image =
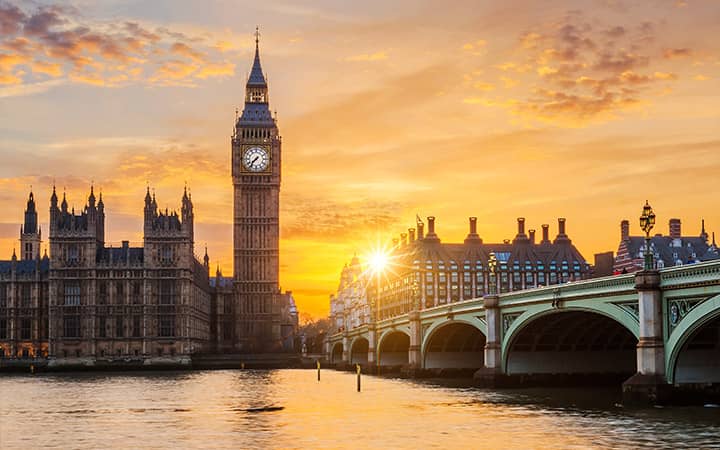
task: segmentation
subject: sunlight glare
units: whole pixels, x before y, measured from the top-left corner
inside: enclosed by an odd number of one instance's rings
[[[388,257],[385,253],[380,251],[375,251],[371,256],[369,260],[370,267],[374,273],[382,273],[387,265],[388,263]]]

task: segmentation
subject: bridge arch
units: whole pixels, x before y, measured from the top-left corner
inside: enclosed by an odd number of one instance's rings
[[[367,338],[363,336],[358,336],[351,342],[350,349],[349,360],[351,364],[367,364],[368,360],[369,342]]]
[[[666,372],[668,382],[673,384],[692,383],[720,383],[720,294],[702,302],[688,312],[673,331],[666,343]]]
[[[402,366],[409,364],[409,355],[410,337],[409,333],[404,330],[393,330],[391,329],[382,334],[378,342],[378,365],[383,366]]]
[[[551,306],[539,307],[521,314],[510,326],[504,336],[502,350],[502,361],[504,374],[611,374],[626,377],[636,372],[636,349],[638,338],[638,325],[617,306],[605,304],[601,304],[590,307],[581,306],[558,309]]]
[[[469,320],[459,319],[438,322],[429,328],[423,340],[422,353],[423,368],[430,369],[438,368],[447,369],[478,369],[484,367],[484,349],[486,341],[486,336],[479,324]]]
[[[338,363],[342,361],[343,353],[343,346],[342,342],[336,342],[332,348],[330,359],[331,364],[332,363]]]

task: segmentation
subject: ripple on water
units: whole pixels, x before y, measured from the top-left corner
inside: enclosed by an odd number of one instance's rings
[[[0,442],[3,450],[18,448],[95,448],[110,447],[133,448],[438,448],[460,447],[543,448],[569,448],[708,447],[718,446],[720,414],[715,408],[667,408],[660,410],[628,410],[614,407],[614,397],[601,390],[550,390],[500,391],[460,388],[364,376],[362,393],[356,393],[354,374],[324,371],[321,383],[316,382],[314,370],[281,370],[273,371],[230,371],[93,375],[87,374],[0,378]]]

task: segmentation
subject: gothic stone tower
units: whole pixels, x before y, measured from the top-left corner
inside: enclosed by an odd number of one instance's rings
[[[232,138],[232,174],[234,189],[234,282],[237,299],[236,312],[235,346],[237,351],[246,352],[274,351],[280,346],[279,279],[279,195],[281,176],[281,140],[275,119],[271,115],[268,102],[268,86],[260,64],[258,37],[256,33],[256,50],[253,64],[246,86],[245,104],[242,114],[237,120]]]
[[[96,328],[95,317],[91,312],[94,305],[96,281],[95,277],[97,254],[105,246],[104,227],[105,220],[104,205],[101,194],[97,204],[92,186],[87,203],[80,213],[76,215],[74,207],[70,211],[64,194],[60,208],[54,186],[51,198],[49,243],[50,253],[49,295],[51,300],[50,306],[49,341],[50,356],[83,356],[95,354],[96,344],[94,332]]]
[[[34,194],[30,192],[26,210],[24,224],[21,228],[20,232],[21,250],[21,260],[32,260],[40,258],[41,231],[38,225],[38,216],[34,199]]]

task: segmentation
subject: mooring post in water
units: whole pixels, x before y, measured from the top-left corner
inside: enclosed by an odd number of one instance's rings
[[[30,365],[30,370],[31,374],[34,374],[35,372],[35,368],[33,364]]]
[[[243,370],[245,369],[245,365],[243,361],[241,364],[241,369]]]
[[[356,364],[357,380],[357,391],[360,392],[361,392],[361,368],[360,364]]]
[[[320,379],[320,371],[321,365],[319,360],[316,361],[317,367],[317,380],[319,383]]]

